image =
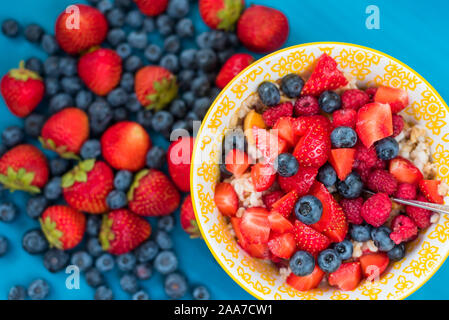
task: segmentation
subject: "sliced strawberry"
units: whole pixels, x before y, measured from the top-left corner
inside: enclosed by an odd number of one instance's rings
[[[262,201],[263,199],[264,204],[268,210],[271,210],[273,204],[284,196],[284,192],[280,191],[282,190],[277,190],[270,193],[266,194],[262,196]]]
[[[361,256],[359,259],[364,277],[368,279],[369,281],[373,281],[378,280],[381,275],[387,267],[389,263],[389,259],[386,253],[371,253]]]
[[[238,210],[239,204],[239,200],[237,195],[232,185],[228,183],[223,182],[216,185],[215,190],[214,200],[217,207],[221,213],[227,216],[234,216]]]
[[[321,282],[325,274],[318,266],[319,265],[315,265],[315,267],[312,273],[306,276],[297,276],[292,273],[287,277],[286,283],[295,289],[299,291],[308,291],[317,287]]]
[[[285,234],[276,235],[271,237],[268,243],[268,246],[273,255],[281,258],[288,259],[290,258],[292,254],[296,251],[296,245],[295,236],[291,233],[283,233]]]
[[[416,184],[424,178],[421,172],[412,162],[407,159],[401,157],[397,157],[397,158],[390,160],[389,171],[396,179],[399,183],[403,183]]]
[[[300,167],[295,175],[290,177],[286,177],[278,176],[278,182],[281,188],[285,192],[289,192],[295,190],[298,194],[300,196],[307,194],[310,188],[314,182],[316,177],[318,173],[318,168],[312,167]]]
[[[441,181],[437,180],[421,180],[418,185],[420,190],[427,199],[429,201],[433,203],[442,204],[444,204],[444,199],[438,192],[438,186],[440,185]]]
[[[255,140],[257,149],[259,149],[264,157],[269,163],[273,163],[276,158],[279,154],[284,153],[287,149],[288,145],[287,141],[286,141],[276,134],[266,130],[257,127],[253,127],[253,136]]]
[[[399,88],[383,87],[379,87],[376,92],[374,97],[374,101],[377,102],[390,105],[392,113],[397,113],[404,109],[408,105],[409,101],[408,94],[405,90]]]
[[[257,163],[251,167],[251,174],[252,182],[256,191],[260,192],[264,191],[268,189],[272,186],[276,179],[276,172],[271,164]]]
[[[324,133],[330,134],[332,127],[330,120],[326,117],[321,115],[314,115],[312,116],[302,116],[294,119],[293,127],[293,131],[295,135],[302,136],[306,134],[310,129],[320,127],[322,132]]]
[[[323,210],[321,218],[317,223],[311,225],[311,227],[327,236],[332,242],[339,242],[343,241],[348,231],[348,223],[345,215],[343,209],[324,185],[316,181],[312,186],[309,193],[319,199],[323,206]]]
[[[327,248],[331,242],[329,238],[310,227],[297,220],[296,219],[294,227],[294,232],[297,245],[298,249],[306,251],[313,255],[315,255]]]
[[[319,168],[327,162],[329,155],[331,147],[331,143],[330,136],[327,132],[324,132],[322,127],[318,126],[309,130],[299,141],[294,149],[293,154],[296,158],[300,166],[306,166],[315,167]]]
[[[299,138],[294,132],[293,128],[295,123],[295,119],[291,117],[281,117],[276,123],[273,127],[273,130],[277,130],[280,137],[289,143],[289,145],[294,146],[298,142]]]
[[[241,229],[240,227],[242,218],[232,217],[230,220],[239,245],[243,248],[247,246],[248,244],[241,231]]]
[[[370,147],[375,142],[392,135],[393,131],[392,113],[389,105],[374,102],[367,104],[358,110],[356,126],[356,131],[360,139],[366,147]]]
[[[279,214],[286,218],[288,218],[293,210],[294,207],[299,197],[298,193],[294,190],[293,190],[289,192],[275,203],[272,206],[271,212],[273,213],[274,212]]]
[[[274,212],[270,213],[268,216],[269,223],[271,230],[279,233],[283,233],[287,232],[292,231],[294,227],[292,223],[286,218],[279,213],[274,211]]]
[[[232,149],[234,150],[229,151],[225,158],[225,161],[226,169],[230,172],[236,177],[238,177],[242,175],[246,171],[249,166],[251,161],[249,157],[245,152],[238,149]]]
[[[231,223],[233,227],[236,236],[239,244],[248,254],[255,258],[264,259],[269,259],[271,255],[270,256],[270,251],[266,243],[262,244],[249,244],[244,237],[241,231],[240,225],[242,218],[231,218]]]
[[[269,239],[270,231],[270,227],[268,219],[269,212],[264,208],[256,207],[246,209],[241,221],[240,226],[241,231],[246,241],[250,244],[254,244],[267,243]]]
[[[350,262],[346,263],[342,263],[338,270],[334,272],[329,274],[328,279],[329,285],[333,286],[337,286],[340,290],[347,291],[351,291],[355,289],[361,281],[362,277],[360,262]]]
[[[323,92],[327,90],[334,90],[341,87],[345,86],[348,82],[344,75],[337,67],[337,62],[327,54],[323,53],[318,59],[315,67],[310,77],[304,86],[302,91],[302,95],[310,95],[319,96]]]
[[[335,170],[339,179],[343,181],[347,176],[351,173],[354,162],[356,149],[352,148],[343,148],[339,149],[332,149],[329,158],[329,162]]]

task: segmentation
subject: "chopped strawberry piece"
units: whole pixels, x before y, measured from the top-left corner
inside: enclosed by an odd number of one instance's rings
[[[295,190],[298,194],[300,196],[307,194],[310,188],[314,182],[316,177],[318,173],[318,168],[312,167],[300,167],[295,175],[290,177],[286,177],[278,176],[278,182],[281,189],[285,192],[289,192]]]
[[[319,127],[314,128],[309,130],[309,132],[301,138],[294,149],[293,154],[296,158],[301,166],[306,166],[315,167],[319,168],[327,162],[329,155],[331,147],[331,142],[329,133],[323,131],[323,128]]]
[[[296,118],[294,122],[293,128],[294,134],[298,136],[302,136],[306,134],[310,129],[317,128],[319,127],[323,133],[331,134],[332,126],[330,121],[327,117],[320,115],[316,115],[312,116],[304,116]]]
[[[440,186],[441,181],[437,180],[421,180],[418,184],[420,190],[423,194],[430,202],[440,204],[444,204],[444,197],[439,194],[438,190],[439,184]]]
[[[215,190],[214,200],[217,207],[219,211],[223,214],[227,216],[234,216],[238,209],[239,204],[239,200],[237,195],[232,185],[228,183],[223,182],[216,185]]]
[[[259,259],[270,259],[271,257],[270,251],[268,245],[269,244],[263,243],[259,244],[249,244],[242,248],[251,256],[251,257]]]
[[[362,272],[360,262],[350,262],[346,263],[342,263],[338,270],[334,272],[329,274],[328,279],[329,285],[338,287],[340,290],[347,291],[351,291],[355,289],[361,281],[362,277]]]
[[[230,220],[235,234],[237,239],[237,241],[242,248],[243,248],[248,245],[248,243],[244,237],[241,231],[241,230],[240,226],[242,218],[232,217]]]
[[[267,243],[269,239],[270,231],[270,227],[268,219],[269,212],[264,208],[254,207],[246,209],[241,221],[240,226],[241,231],[246,241],[250,244],[254,244]]]
[[[400,157],[391,160],[389,167],[389,172],[397,179],[399,183],[405,183],[416,184],[424,178],[421,172],[412,162],[407,159]]]
[[[403,215],[397,215],[392,221],[391,226],[392,232],[389,237],[397,244],[413,239],[418,233],[418,227],[410,217]]]
[[[284,192],[280,191],[279,189],[268,194],[263,195],[262,198],[264,204],[268,210],[271,210],[273,204],[284,196]]]
[[[270,213],[268,217],[269,222],[271,230],[279,233],[283,233],[287,232],[292,231],[294,227],[292,223],[286,218],[279,213],[275,211],[271,213]]]
[[[272,209],[271,212],[275,212],[278,213],[284,217],[288,218],[293,210],[294,207],[299,197],[298,192],[297,194],[296,190],[293,190],[289,192],[275,203],[272,205]]]
[[[291,233],[284,233],[284,234],[272,236],[268,242],[268,246],[270,250],[275,256],[286,259],[289,259],[296,249],[296,243],[294,235]]]
[[[302,95],[308,95],[319,96],[323,92],[327,90],[334,90],[341,87],[345,86],[348,82],[343,73],[337,68],[337,64],[335,60],[328,55],[323,53],[318,59],[315,67],[310,77],[304,86],[302,91]]]
[[[247,169],[250,165],[251,160],[250,158],[245,152],[238,149],[234,149],[230,151],[229,151],[225,158],[225,163],[226,169],[230,172],[236,177],[240,177]]]
[[[354,129],[356,125],[357,115],[357,111],[352,109],[342,109],[335,111],[333,114],[333,118],[332,123],[335,128],[342,126],[350,127]]]
[[[356,150],[352,148],[342,148],[340,149],[332,149],[329,158],[329,162],[335,170],[339,179],[343,181],[352,171],[353,163],[354,163],[355,155]]]
[[[293,107],[292,103],[288,102],[285,102],[273,107],[271,107],[265,111],[262,115],[263,119],[265,123],[268,127],[272,127],[278,120],[279,118],[284,117],[291,117],[293,114]]]
[[[256,142],[256,146],[262,153],[262,154],[269,163],[273,163],[276,158],[279,154],[283,153],[287,150],[288,144],[286,141],[279,136],[266,130],[257,127],[253,127],[253,136]]]
[[[404,109],[408,105],[409,101],[407,92],[404,90],[399,88],[383,87],[379,87],[374,97],[374,101],[377,102],[390,105],[392,113],[397,113]]]
[[[297,249],[306,251],[313,255],[317,255],[320,252],[329,247],[331,242],[328,237],[320,233],[311,227],[304,224],[296,219],[294,227],[294,232],[297,245]]]
[[[374,281],[378,280],[387,267],[389,263],[389,259],[386,253],[370,253],[366,254],[359,258],[363,275],[369,281]]]
[[[286,283],[290,286],[299,291],[308,291],[317,287],[321,282],[325,274],[316,264],[312,273],[306,276],[297,276],[292,273],[287,277]]]
[[[274,126],[273,125],[273,132],[275,132],[274,130],[278,130],[278,135],[283,139],[288,142],[290,146],[294,146],[298,142],[299,138],[294,132],[293,128],[295,123],[295,119],[291,117],[283,117],[279,119],[278,120]]]
[[[257,163],[251,167],[251,174],[252,182],[256,191],[260,192],[264,191],[268,189],[272,186],[276,179],[276,172],[271,164]]]
[[[369,103],[358,110],[356,129],[358,136],[366,147],[370,147],[375,142],[387,137],[391,136],[393,133],[392,114],[389,104],[373,103]]]

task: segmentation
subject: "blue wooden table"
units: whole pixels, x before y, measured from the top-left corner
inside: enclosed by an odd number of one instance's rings
[[[255,0],[250,2],[275,7],[282,10],[288,17],[290,24],[290,35],[286,46],[307,42],[326,41],[336,41],[353,43],[377,49],[395,57],[410,66],[428,80],[445,99],[449,99],[449,88],[447,84],[449,65],[446,58],[449,51],[447,20],[448,2],[444,0],[417,1],[397,0],[342,0],[338,1],[330,0]],[[21,239],[24,231],[38,226],[37,222],[27,217],[24,211],[24,204],[27,197],[18,193],[11,197],[22,209],[19,218],[12,224],[0,224],[0,234],[6,235],[11,243],[11,248],[7,255],[0,259],[0,299],[5,299],[10,286],[17,284],[27,285],[35,278],[45,278],[51,285],[50,299],[92,299],[93,291],[82,278],[80,290],[68,290],[65,285],[65,273],[51,274],[43,266],[41,257],[30,256],[21,249]],[[179,213],[177,213],[178,224],[174,233],[174,239],[180,262],[180,268],[187,276],[191,284],[204,283],[209,287],[214,299],[254,299],[233,282],[215,261],[202,240],[190,240],[179,227]],[[74,4],[73,0],[18,0],[0,2],[0,21],[13,16],[23,24],[37,22],[48,31],[52,31],[57,16],[68,4]],[[10,39],[0,36],[0,75],[4,74],[10,69],[18,65],[19,60],[35,56],[45,59],[45,54],[34,46],[23,41]],[[437,273],[420,289],[408,299],[448,299],[449,264],[445,263]],[[165,299],[160,276],[156,275],[144,284],[153,299]],[[380,29],[367,29],[366,24],[367,15],[366,8],[370,5],[376,5],[380,12]],[[22,124],[20,120],[8,113],[2,99],[0,105],[0,131],[10,124]],[[119,289],[116,270],[107,275],[108,284],[114,289],[116,298],[127,300],[128,296]],[[207,30],[200,18],[197,7],[193,6],[191,14],[198,30]],[[152,135],[155,144],[166,147],[168,143],[159,137]]]

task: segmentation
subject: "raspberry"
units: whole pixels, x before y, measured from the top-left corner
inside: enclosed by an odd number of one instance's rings
[[[378,169],[373,171],[372,171],[368,178],[367,185],[368,188],[375,192],[380,192],[385,193],[389,195],[393,195],[396,191],[398,186],[398,183],[395,177],[387,171]]]
[[[393,114],[392,118],[393,124],[393,135],[391,136],[395,137],[399,135],[402,131],[404,127],[404,121],[402,116],[401,115]]]
[[[293,107],[292,103],[288,102],[286,102],[270,108],[264,112],[262,116],[264,121],[267,126],[272,127],[280,117],[291,117],[293,114]]]
[[[386,169],[387,165],[387,161],[379,159],[377,159],[376,162],[372,168],[373,169]]]
[[[370,98],[368,94],[365,92],[358,89],[349,89],[344,92],[341,96],[341,101],[343,110],[344,109],[352,109],[357,110],[364,105],[369,102]]]
[[[336,129],[336,127],[344,126],[348,127],[355,128],[357,111],[352,109],[342,109],[335,111],[333,114],[333,125]]]
[[[369,176],[371,172],[371,169],[364,167],[363,163],[362,165],[358,166],[355,170],[360,176],[363,183],[366,184],[368,180]]]
[[[406,213],[415,223],[420,229],[426,228],[431,224],[430,220],[432,215],[431,211],[416,207],[410,206],[406,206]],[[419,201],[428,202],[424,196],[420,195],[419,195],[417,199]]]
[[[316,115],[320,113],[320,109],[318,101],[315,97],[306,95],[307,96],[303,96],[296,100],[294,107],[294,110],[295,116],[305,116]]]
[[[272,205],[284,195],[285,194],[281,191],[279,189],[278,191],[274,191],[268,194],[263,195],[262,198],[263,201],[267,209],[270,210],[272,209]]]
[[[367,93],[369,97],[369,102],[373,102],[374,101],[374,97],[376,93],[378,88],[376,87],[370,87],[365,90],[365,93]]]
[[[407,183],[401,183],[400,185],[399,183],[397,190],[394,197],[406,200],[412,200],[416,199],[417,195],[417,190],[415,185]]]
[[[361,215],[361,210],[363,203],[363,198],[359,197],[360,198],[352,199],[342,199],[340,203],[340,204],[343,209],[344,213],[345,213],[349,223],[355,224],[359,224],[358,225],[363,223],[363,219]]]
[[[390,238],[397,244],[408,241],[416,236],[418,232],[418,229],[416,225],[410,217],[403,215],[397,215],[393,220],[391,224],[392,233],[390,234]]]
[[[385,223],[389,217],[392,207],[391,201],[386,193],[377,193],[365,201],[362,207],[361,211],[361,215],[364,220],[369,224],[375,227],[379,227]]]
[[[366,148],[363,144],[364,143],[357,143],[356,147],[355,160],[354,166],[357,168],[358,167],[370,169],[375,166],[378,159],[377,156],[375,148],[372,145],[370,148]]]

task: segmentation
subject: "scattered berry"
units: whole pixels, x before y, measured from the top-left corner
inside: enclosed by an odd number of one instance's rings
[[[25,300],[27,295],[27,291],[24,287],[19,285],[14,285],[16,286],[11,287],[8,294],[8,300]]]
[[[295,212],[296,218],[306,225],[310,225],[318,222],[321,218],[323,211],[323,206],[320,200],[314,196],[308,195],[302,197],[296,202],[294,210]]]
[[[351,241],[347,240],[344,240],[344,241],[337,243],[333,247],[335,251],[340,258],[342,260],[346,260],[352,258],[353,249],[353,245]]]
[[[289,265],[292,272],[294,274],[297,276],[306,276],[312,273],[315,267],[315,260],[313,256],[308,252],[304,251],[298,251],[290,258],[289,263]]]
[[[398,155],[399,150],[399,146],[397,141],[393,138],[389,137],[387,137],[375,143],[375,147],[378,158],[382,160],[390,160],[394,158]]]
[[[28,287],[27,292],[28,296],[33,300],[41,300],[45,299],[48,295],[50,290],[50,288],[48,284],[45,280],[39,279],[38,280],[34,280]]]
[[[378,227],[384,224],[387,220],[390,214],[392,207],[391,201],[387,194],[383,193],[377,193],[364,202],[361,210],[361,214],[364,220],[369,224],[375,227]]]
[[[351,227],[350,232],[351,238],[355,241],[361,242],[365,242],[371,240],[371,229],[372,229],[370,225],[357,225],[353,224]]]
[[[375,170],[371,172],[368,178],[367,187],[371,190],[377,193],[385,193],[390,196],[394,194],[398,188],[398,183],[395,177],[386,170]]]
[[[361,90],[357,89],[351,89],[344,91],[341,97],[342,108],[345,109],[351,109],[356,111],[370,101],[370,96],[365,92]]]
[[[374,242],[374,243],[379,250],[385,252],[389,251],[393,248],[395,244],[391,238],[390,237],[391,231],[388,227],[384,226],[382,226],[378,228],[374,228],[371,232],[371,237]]]
[[[353,199],[343,199],[339,202],[343,210],[344,211],[349,223],[359,225],[363,223],[363,219],[361,215],[361,211],[364,199],[360,197]]]
[[[308,95],[304,95],[297,99],[294,105],[294,112],[295,116],[307,116],[316,115],[320,113],[320,107],[318,101],[314,96]]]
[[[340,267],[341,263],[341,259],[338,254],[334,249],[326,249],[318,254],[317,258],[317,262],[320,269],[326,272],[330,273],[335,271]]]
[[[68,265],[70,257],[69,254],[64,251],[57,249],[50,249],[45,253],[44,258],[44,267],[53,274],[62,270]]]

